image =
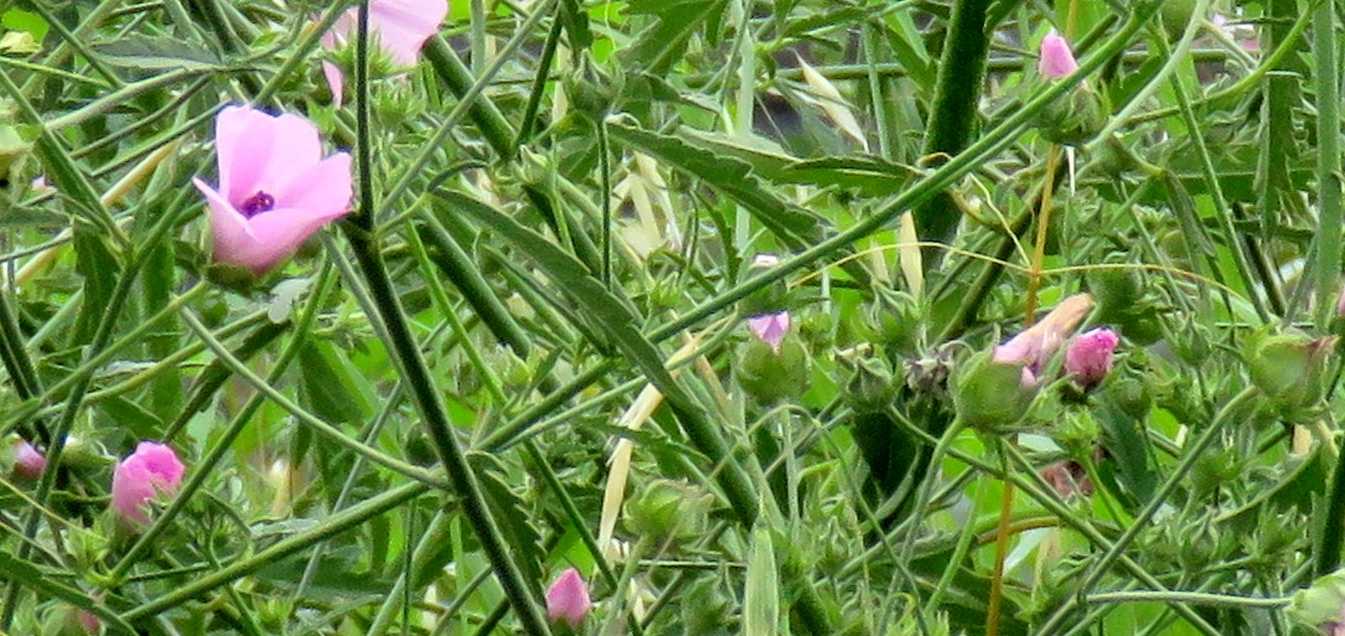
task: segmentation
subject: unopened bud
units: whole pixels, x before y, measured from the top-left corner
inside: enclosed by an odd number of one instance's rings
[[[1310,406],[1319,400],[1323,395],[1327,359],[1337,340],[1335,336],[1314,339],[1302,334],[1283,334],[1279,335],[1254,335],[1248,340],[1247,355],[1251,378],[1255,385],[1281,408],[1292,409]]]

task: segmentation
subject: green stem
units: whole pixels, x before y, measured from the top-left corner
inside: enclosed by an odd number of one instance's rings
[[[1316,538],[1314,565],[1314,574],[1320,577],[1333,573],[1339,568],[1341,560],[1342,544],[1345,540],[1345,461],[1340,457],[1336,457],[1327,497],[1326,513],[1322,518],[1322,527]]]
[[[455,436],[452,422],[426,362],[414,338],[392,281],[384,265],[374,230],[376,214],[371,166],[371,134],[368,117],[368,7],[367,0],[360,7],[358,36],[356,40],[357,159],[360,179],[359,210],[352,221],[343,226],[378,313],[387,330],[387,346],[394,358],[436,452],[447,471],[452,488],[460,496],[463,512],[474,531],[525,632],[534,636],[550,634],[547,624],[487,505],[476,476]],[[475,86],[482,88],[511,55],[502,53],[482,75]],[[421,170],[414,163],[403,174],[402,182],[407,184]],[[457,121],[451,115],[435,136],[447,135]],[[464,98],[453,111],[461,118],[472,100]],[[511,42],[517,46],[532,26],[524,26]],[[393,204],[396,200],[395,190],[383,199],[385,204]],[[438,149],[438,142],[425,146],[425,156]],[[539,19],[544,12],[539,6],[530,19]]]
[[[978,108],[984,84],[991,35],[984,26],[991,0],[957,0],[953,6],[939,66],[935,95],[926,132],[923,154],[947,157],[958,155],[970,144],[978,117]],[[950,199],[940,194],[915,211],[916,226],[923,240],[950,243],[960,217]],[[942,257],[942,250],[925,248],[924,262],[926,269],[931,269]]]
[[[1087,603],[1092,604],[1149,602],[1179,602],[1191,605],[1275,609],[1289,605],[1292,601],[1290,597],[1267,598],[1246,597],[1197,592],[1166,591],[1162,592],[1150,591],[1117,591],[1119,592],[1098,593],[1087,595]]]
[[[1316,88],[1317,130],[1317,163],[1318,215],[1319,225],[1315,240],[1316,322],[1320,331],[1327,332],[1335,314],[1335,298],[1341,267],[1342,196],[1340,143],[1341,125],[1338,108],[1340,70],[1337,65],[1335,18],[1337,2],[1327,1],[1319,4],[1315,11],[1313,49],[1316,65],[1314,75]]]

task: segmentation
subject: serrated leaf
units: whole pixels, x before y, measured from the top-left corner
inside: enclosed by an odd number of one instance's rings
[[[222,67],[222,61],[211,51],[190,45],[179,39],[134,35],[94,46],[103,61],[114,65],[145,70],[158,70],[183,68],[208,70]]]
[[[623,51],[623,57],[636,69],[659,75],[664,75],[681,56],[691,36],[702,23],[724,4],[725,0],[642,0],[629,4],[627,12],[657,15],[659,19],[640,33],[630,47]]]
[[[657,158],[667,165],[706,182],[750,211],[756,219],[783,240],[795,248],[820,237],[822,223],[819,218],[766,190],[750,164],[696,147],[679,138],[643,129],[630,117],[608,119],[607,126],[612,137],[625,144]]]

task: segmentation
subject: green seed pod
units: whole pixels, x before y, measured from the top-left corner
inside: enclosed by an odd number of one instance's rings
[[[799,338],[792,334],[784,336],[777,353],[767,342],[754,338],[750,339],[740,347],[735,376],[744,392],[762,404],[772,404],[787,399],[801,397],[806,391],[810,381],[811,361]]]
[[[1105,397],[1118,407],[1125,414],[1137,420],[1143,421],[1148,415],[1153,405],[1153,395],[1148,385],[1141,379],[1130,373],[1119,374],[1105,386]]]
[[[1323,393],[1327,357],[1333,348],[1337,338],[1333,336],[1314,339],[1302,334],[1284,334],[1278,335],[1254,334],[1248,338],[1246,357],[1252,381],[1263,392],[1278,406],[1285,410],[1309,406],[1321,399]]]
[[[1118,322],[1132,311],[1140,300],[1141,290],[1139,277],[1134,270],[1118,267],[1110,267],[1101,269],[1090,270],[1085,276],[1088,288],[1098,307],[1098,321],[1104,323]],[[1125,263],[1123,257],[1112,256],[1105,261],[1109,265],[1117,265]]]
[[[1036,389],[1024,383],[1024,370],[1021,365],[994,361],[990,350],[974,354],[961,368],[954,379],[953,399],[957,414],[966,424],[980,429],[991,430],[1016,423],[1025,416],[1036,394]]]

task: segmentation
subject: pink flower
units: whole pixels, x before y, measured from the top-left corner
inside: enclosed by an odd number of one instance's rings
[[[170,447],[152,442],[141,442],[133,453],[119,464],[114,473],[112,485],[112,505],[119,518],[131,526],[143,525],[149,521],[145,506],[158,495],[170,497],[176,493],[184,473],[184,466]]]
[[[1093,307],[1092,297],[1087,294],[1077,294],[1064,300],[1040,321],[994,349],[992,356],[994,362],[1022,365],[1023,374],[1022,381],[1024,388],[1035,388],[1041,379],[1037,377],[1046,362],[1054,355],[1066,338]]]
[[[1101,382],[1109,372],[1112,366],[1113,354],[1119,342],[1118,334],[1107,328],[1097,328],[1077,336],[1066,350],[1064,366],[1067,373],[1074,377],[1083,387],[1091,387]]]
[[[1049,465],[1040,471],[1040,475],[1055,489],[1062,499],[1075,495],[1090,496],[1094,493],[1094,486],[1083,467],[1079,462],[1072,460],[1066,460]]]
[[[80,609],[77,613],[77,619],[80,625],[86,634],[93,635],[100,633],[101,623],[97,616],[86,610]]]
[[[19,439],[14,442],[13,448],[14,454],[14,471],[18,476],[26,479],[35,480],[40,478],[46,467],[46,461],[44,456],[26,440]]]
[[[213,257],[216,262],[245,268],[260,276],[291,255],[307,238],[329,222],[348,213],[352,194],[351,156],[338,152],[324,159],[316,127],[306,119],[292,114],[273,116],[246,106],[229,106],[216,119],[216,142],[219,171],[219,191],[194,178],[194,182],[207,198],[213,235]]]
[[[548,588],[546,596],[548,619],[553,623],[564,622],[572,629],[578,629],[592,607],[586,583],[575,568],[569,568]]]
[[[1038,71],[1044,76],[1051,79],[1059,79],[1072,74],[1078,69],[1078,65],[1067,41],[1053,30],[1042,41],[1040,45]]]
[[[369,25],[370,37],[395,64],[402,67],[414,66],[423,43],[437,32],[448,11],[448,0],[371,0],[369,7]],[[358,9],[351,9],[341,16],[321,39],[322,46],[329,50],[340,47],[347,41],[355,38],[358,30]],[[333,104],[339,108],[342,103],[344,77],[340,68],[329,62],[323,62],[322,68],[332,94]]]
[[[791,318],[788,311],[783,311],[776,313],[764,314],[748,318],[748,324],[751,331],[761,340],[770,346],[773,352],[778,354],[782,340],[789,331],[791,324]]]

